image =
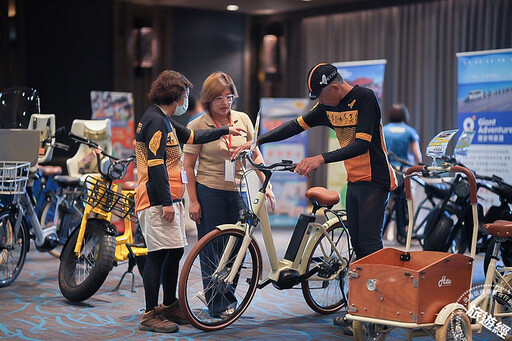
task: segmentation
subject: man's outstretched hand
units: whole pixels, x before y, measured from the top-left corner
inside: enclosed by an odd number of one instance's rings
[[[325,163],[324,159],[322,155],[316,155],[318,156],[309,157],[305,158],[298,163],[295,168],[294,172],[300,175],[305,176],[309,175],[311,172],[320,166]]]
[[[231,156],[231,160],[235,160],[238,156],[243,150],[250,149],[252,141],[248,141],[247,142],[240,146],[235,150]]]

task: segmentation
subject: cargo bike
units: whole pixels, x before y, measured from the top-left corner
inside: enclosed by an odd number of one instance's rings
[[[512,267],[496,267],[500,245],[495,246],[484,284],[471,287],[478,229],[477,192],[475,177],[471,171],[465,167],[443,164],[439,166],[413,166],[406,171],[405,186],[409,217],[414,217],[411,190],[411,176],[426,177],[443,173],[460,173],[466,176],[469,184],[473,229],[470,255],[454,254],[432,251],[410,251],[413,226],[413,219],[409,221],[405,252],[391,248],[386,248],[351,263],[348,275],[349,279],[349,301],[346,319],[352,322],[355,340],[384,340],[392,329],[397,327],[406,329],[405,339],[410,340],[415,336],[429,335],[438,340],[472,340],[472,333],[487,329],[493,337],[508,340],[512,339],[509,335],[512,317]],[[482,227],[491,235],[497,238],[498,244],[512,237],[512,223],[507,221],[497,221]]]

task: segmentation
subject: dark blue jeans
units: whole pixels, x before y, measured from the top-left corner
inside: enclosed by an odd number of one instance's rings
[[[389,196],[389,191],[381,187],[368,183],[349,183],[347,188],[346,201],[347,223],[351,238],[352,245],[358,260],[359,259],[383,248],[382,239],[382,229],[385,210]]]
[[[239,212],[244,206],[244,200],[247,204],[247,197],[245,192],[242,199],[238,192],[213,189],[196,182],[196,188],[198,200],[201,206],[201,223],[197,224],[198,240],[214,229],[217,225],[235,223],[239,220]],[[224,241],[217,239],[215,245],[205,248],[200,255],[204,288],[211,288],[211,275],[215,270],[222,253]],[[228,308],[232,307],[235,308],[237,303],[236,297],[231,289],[222,294],[212,289],[203,291],[208,304],[209,311],[212,316],[216,316]],[[236,288],[236,280],[234,286]]]

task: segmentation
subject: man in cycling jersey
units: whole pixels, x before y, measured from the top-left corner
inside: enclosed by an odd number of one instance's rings
[[[310,69],[307,79],[309,99],[319,101],[308,113],[284,124],[260,136],[257,141],[257,145],[283,140],[316,126],[328,126],[336,132],[340,148],[314,156],[304,158],[297,164],[295,172],[305,177],[324,163],[344,161],[348,180],[346,199],[347,221],[353,247],[358,259],[368,255],[382,248],[382,224],[389,191],[396,187],[396,179],[387,158],[387,154],[382,131],[382,116],[378,101],[372,90],[357,85],[353,86],[345,82],[335,66],[327,63],[320,63]],[[239,148],[234,157],[242,150],[251,147],[249,142]]]

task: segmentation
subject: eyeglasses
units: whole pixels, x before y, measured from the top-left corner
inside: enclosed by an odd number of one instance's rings
[[[220,103],[227,101],[228,104],[232,104],[234,102],[235,98],[236,97],[232,94],[226,96],[225,97],[221,96],[214,98],[213,102]]]

